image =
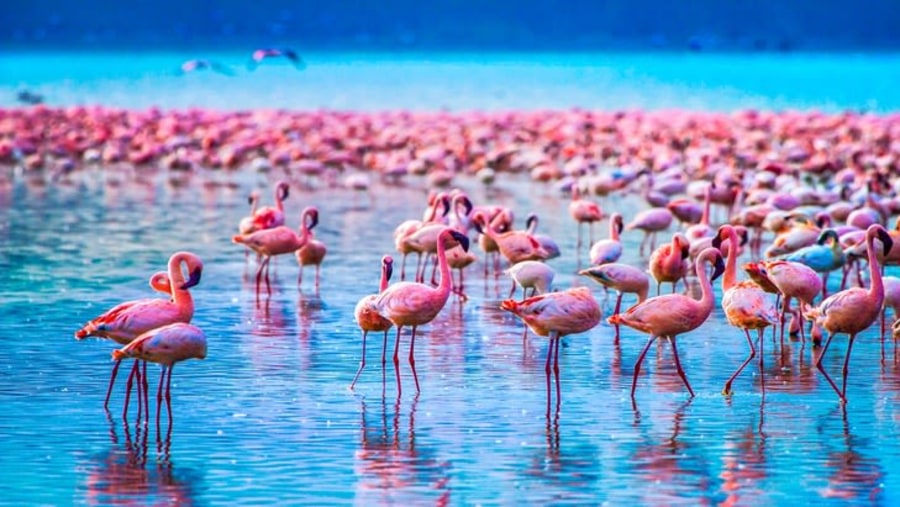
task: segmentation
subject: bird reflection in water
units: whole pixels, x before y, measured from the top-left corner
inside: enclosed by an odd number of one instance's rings
[[[829,452],[826,457],[824,467],[833,471],[827,478],[827,486],[818,492],[824,498],[835,498],[855,503],[879,504],[883,495],[883,486],[885,475],[876,458],[868,457],[855,450],[858,438],[850,432],[846,408],[846,404],[842,404],[834,410],[840,410],[842,418],[842,449]],[[833,412],[825,421],[835,420]]]
[[[195,504],[195,487],[190,473],[176,473],[170,456],[171,440],[171,426],[163,438],[158,438],[155,458],[149,455],[148,428],[138,423],[132,436],[127,423],[123,423],[124,442],[120,442],[113,419],[109,417],[111,444],[110,449],[85,467],[87,476],[85,482],[87,492],[85,496],[88,505],[179,505],[189,506]]]
[[[707,464],[703,462],[691,462],[692,458],[697,461],[703,454],[691,451],[691,445],[680,439],[686,409],[692,404],[690,399],[680,405],[672,415],[672,424],[671,435],[662,439],[654,435],[645,434],[642,442],[638,442],[636,449],[628,462],[634,464],[634,471],[639,483],[645,484],[640,503],[646,505],[670,505],[683,502],[689,497],[696,500],[695,505],[704,505],[709,497],[712,481]],[[643,428],[647,427],[639,410],[635,409],[635,425]],[[647,421],[660,421],[660,417],[655,415]]]
[[[407,429],[401,428],[401,400],[398,395],[389,412],[387,399],[382,397],[373,411],[363,398],[361,402],[361,443],[355,454],[357,466],[356,502],[363,505],[406,504],[426,504],[442,506],[449,505],[451,498],[450,478],[451,462],[434,457],[432,451],[419,448],[416,444],[415,417],[419,397],[418,393],[413,399],[409,408]]]
[[[726,437],[725,450],[722,460],[723,468],[718,477],[722,480],[721,491],[727,496],[718,505],[723,506],[743,505],[759,499],[765,492],[765,486],[761,484],[767,479],[769,466],[767,462],[766,450],[767,436],[764,430],[765,402],[764,398],[759,410],[758,420],[755,425],[753,419],[742,429],[734,434],[734,438]]]

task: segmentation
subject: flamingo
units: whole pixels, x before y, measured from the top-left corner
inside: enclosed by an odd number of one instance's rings
[[[384,367],[386,360],[387,335],[393,323],[378,313],[374,305],[378,294],[370,294],[359,300],[354,311],[355,320],[362,331],[362,357],[359,368],[349,388],[352,390],[365,366],[366,348],[366,339],[369,331],[382,331],[384,334],[383,338],[382,367]],[[391,256],[386,255],[381,258],[381,275],[379,287],[379,294],[386,290],[393,271],[393,260]]]
[[[532,289],[531,297],[549,292],[552,283],[555,276],[555,272],[553,268],[542,262],[538,261],[529,260],[519,262],[513,265],[504,272],[510,276],[514,282],[508,298],[512,298],[517,285],[522,287],[523,295],[524,300],[527,296],[527,289]]]
[[[261,277],[264,270],[266,271],[266,280],[268,286],[268,266],[273,256],[295,252],[306,244],[311,236],[311,232],[318,222],[318,210],[311,206],[304,209],[301,214],[301,224],[299,228],[299,234],[292,229],[284,225],[268,229],[263,229],[247,235],[235,235],[231,240],[235,243],[245,245],[261,255],[263,259],[258,266],[256,280],[257,292],[261,281]]]
[[[802,339],[805,339],[803,330],[804,306],[811,307],[816,296],[822,292],[823,283],[817,272],[805,264],[784,260],[777,260],[773,261],[760,261],[766,275],[776,287],[783,298],[780,320],[782,328],[782,340],[785,315],[790,311],[790,298],[796,298],[799,302],[800,331]]]
[[[756,352],[750,333],[751,328],[756,330],[760,348],[760,375],[764,374],[762,346],[764,329],[776,322],[776,313],[775,306],[761,287],[754,280],[736,281],[736,265],[739,242],[737,233],[732,225],[727,224],[720,226],[712,245],[717,248],[721,245],[723,235],[729,242],[726,267],[722,281],[722,306],[729,324],[744,330],[751,353],[724,385],[723,394],[728,395],[732,394],[732,383],[755,356]]]
[[[274,192],[275,207],[267,206],[257,209],[252,214],[255,227],[245,232],[243,229],[238,232],[243,235],[250,234],[262,229],[269,229],[285,225],[284,202],[289,196],[289,185],[286,181],[281,181],[276,184]],[[251,205],[255,208],[256,204],[251,201]],[[251,194],[251,200],[254,196]]]
[[[317,291],[320,285],[320,275],[321,265],[327,253],[327,248],[325,244],[315,238],[313,233],[310,233],[308,241],[294,253],[299,265],[298,282],[298,288],[302,283],[303,267],[310,265],[315,267],[315,283],[314,285]]]
[[[620,238],[620,234],[623,229],[623,219],[621,214],[615,212],[610,215],[609,230],[609,238],[599,240],[590,247],[589,256],[589,260],[592,265],[597,265],[617,262],[621,255],[623,250],[623,246]]]
[[[639,255],[643,256],[645,247],[649,241],[651,251],[655,248],[656,236],[658,232],[668,229],[672,222],[673,218],[672,212],[665,208],[652,208],[640,212],[625,226],[625,230],[639,229],[644,231],[644,236],[639,249]]]
[[[559,370],[559,343],[562,337],[588,331],[597,325],[601,318],[601,310],[588,287],[577,287],[558,292],[545,293],[519,301],[508,299],[501,302],[501,309],[512,313],[524,321],[527,326],[538,336],[548,336],[550,340],[545,368],[547,383],[547,403],[548,415],[550,408],[550,384],[551,356],[553,360],[553,366],[556,382],[557,404],[560,399]]]
[[[638,299],[636,304],[643,302],[647,297],[649,289],[649,277],[641,270],[629,265],[618,263],[611,263],[595,266],[581,270],[579,274],[587,277],[608,288],[616,289],[617,297],[613,315],[620,313],[621,304],[624,293],[635,293]],[[620,326],[615,323],[615,344],[619,344]]]
[[[260,193],[256,190],[252,190],[248,197],[248,203],[251,207],[249,216],[242,218],[239,223],[238,228],[240,234],[249,234],[259,229],[255,214],[256,215],[260,198]]]
[[[703,210],[700,221],[685,228],[685,235],[691,243],[692,242],[713,235],[714,231],[710,224],[710,213],[712,193],[717,189],[715,183],[711,183],[706,187]]]
[[[885,295],[881,271],[874,244],[876,237],[881,241],[884,254],[890,251],[893,242],[884,227],[874,223],[867,228],[866,237],[871,285],[869,289],[854,287],[837,292],[823,301],[816,307],[808,312],[818,325],[824,328],[828,333],[824,346],[816,361],[816,366],[839,396],[842,403],[846,403],[846,386],[850,355],[855,337],[860,332],[868,328],[878,317],[882,309]],[[842,371],[843,382],[840,390],[822,366],[823,359],[833,338],[838,333],[846,333],[850,337]]]
[[[670,243],[662,245],[653,251],[649,260],[649,271],[657,283],[657,296],[660,292],[661,284],[665,282],[671,282],[674,293],[677,282],[685,277],[689,269],[689,264],[686,260],[689,256],[689,243],[682,233],[675,233]]]
[[[582,198],[580,191],[577,185],[572,185],[572,198],[568,208],[570,215],[578,224],[577,249],[580,249],[582,244],[582,224],[587,224],[589,229],[589,238],[591,243],[593,243],[593,223],[602,220],[603,213],[599,205],[591,201]]]
[[[547,260],[559,257],[561,254],[560,248],[554,239],[547,235],[538,233],[536,231],[539,221],[538,215],[534,213],[530,213],[526,218],[526,232],[532,235],[548,253],[548,255],[545,260]]]
[[[827,282],[829,273],[834,270],[843,267],[846,261],[846,256],[841,246],[837,233],[832,229],[825,229],[820,234],[815,244],[801,248],[780,258],[781,259],[806,265],[822,275],[822,282],[821,286],[823,298],[827,293]]]
[[[121,345],[126,345],[145,332],[175,322],[190,323],[194,310],[193,299],[188,289],[198,284],[201,277],[203,265],[201,260],[193,253],[182,251],[173,254],[168,261],[167,281],[155,274],[151,279],[151,285],[157,290],[169,287],[171,296],[170,300],[152,298],[130,301],[118,305],[87,323],[75,333],[75,338],[79,340],[89,337],[97,337],[110,339]],[[112,389],[120,364],[118,360],[112,370],[104,405],[107,410]],[[183,266],[189,272],[188,279],[184,277]],[[127,413],[128,390],[123,416]]]
[[[409,253],[417,252],[417,277],[421,260],[421,251],[415,250],[413,245],[407,239],[424,227],[436,224],[443,225],[443,219],[448,213],[450,209],[451,201],[449,197],[446,193],[442,193],[431,196],[422,220],[411,219],[403,222],[395,228],[393,235],[395,243],[395,247],[402,256],[401,263],[401,281],[405,279],[405,269],[406,259]]]
[[[159,433],[160,414],[163,396],[163,388],[164,378],[166,387],[165,395],[170,427],[172,422],[171,399],[171,378],[174,365],[178,362],[193,358],[200,359],[205,359],[207,352],[207,342],[203,331],[197,327],[183,322],[177,322],[157,328],[152,329],[142,334],[120,349],[112,351],[112,357],[117,362],[129,358],[157,363],[162,366],[157,396],[157,415],[156,419],[157,433]]]
[[[305,69],[306,64],[295,50],[287,48],[264,48],[255,50],[251,55],[251,57],[247,64],[249,70],[255,70],[260,63],[267,58],[276,57],[282,57],[288,60],[293,66],[299,70]]]
[[[378,313],[392,322],[397,328],[393,361],[397,369],[398,395],[401,389],[399,373],[399,349],[401,333],[404,326],[411,326],[411,342],[409,352],[409,362],[412,370],[417,392],[421,392],[415,368],[414,350],[416,331],[418,327],[431,322],[444,307],[451,291],[451,274],[445,251],[459,243],[464,250],[468,250],[469,241],[466,236],[447,226],[438,236],[437,252],[440,282],[436,288],[423,283],[402,281],[390,286],[379,294],[373,305]]]
[[[650,335],[635,365],[631,393],[633,401],[641,365],[650,346],[658,337],[668,338],[672,345],[676,369],[692,398],[694,393],[686,377],[679,360],[676,345],[677,335],[692,331],[702,325],[711,314],[714,304],[714,296],[711,282],[716,280],[724,271],[724,263],[720,252],[714,248],[708,248],[699,255],[695,262],[695,268],[699,278],[702,296],[699,300],[680,294],[670,294],[653,297],[631,307],[626,312],[610,316],[607,321],[612,324],[622,324]],[[708,277],[704,267],[707,262],[715,267],[712,277]]]
[[[500,253],[512,264],[527,260],[546,260],[549,254],[533,236],[525,231],[515,231],[499,232],[493,227],[493,222],[489,222],[485,213],[477,210],[473,215],[473,224],[478,232],[484,234],[496,243]]]

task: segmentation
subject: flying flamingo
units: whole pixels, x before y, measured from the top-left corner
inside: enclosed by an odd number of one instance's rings
[[[851,350],[856,335],[869,327],[878,317],[881,312],[885,295],[880,265],[875,250],[874,242],[876,237],[881,241],[884,254],[890,251],[893,241],[882,225],[874,224],[867,228],[866,236],[871,285],[869,289],[854,287],[837,292],[823,301],[815,308],[809,311],[809,315],[814,318],[816,323],[829,332],[824,346],[816,361],[816,366],[839,396],[842,402],[846,403],[846,384]],[[821,364],[833,337],[838,333],[847,333],[849,337],[848,346],[842,371],[843,382],[840,391]]]
[[[722,306],[729,324],[744,330],[750,350],[750,355],[727,381],[722,393],[728,395],[732,394],[731,386],[733,382],[754,357],[756,353],[750,333],[750,329],[757,329],[760,351],[760,375],[764,374],[763,363],[763,330],[776,322],[776,312],[774,303],[769,299],[765,291],[754,280],[736,281],[736,266],[739,241],[738,236],[733,226],[727,224],[720,227],[713,241],[713,246],[717,248],[722,244],[723,236],[728,240],[729,244],[726,267],[722,281]],[[763,383],[762,391],[766,390]]]
[[[620,313],[621,304],[624,293],[635,293],[638,299],[636,304],[643,302],[647,297],[649,289],[649,277],[641,270],[629,265],[618,263],[611,263],[591,267],[580,271],[580,275],[586,276],[607,288],[613,288],[617,293],[617,297],[613,315]],[[620,325],[615,323],[615,344],[619,344],[620,332]]]
[[[315,267],[315,289],[318,290],[320,285],[320,275],[321,265],[327,253],[327,248],[325,244],[315,238],[311,232],[309,238],[305,245],[298,249],[295,253],[299,266],[298,281],[298,288],[302,283],[303,267],[310,265]]]
[[[675,233],[670,243],[662,245],[654,250],[649,259],[649,271],[657,283],[657,295],[659,295],[662,282],[671,282],[673,293],[678,281],[684,279],[688,272],[690,266],[688,261],[690,244],[682,233]]]
[[[615,212],[610,215],[609,230],[609,238],[599,240],[591,245],[589,253],[589,262],[593,265],[597,265],[617,262],[621,255],[623,250],[623,246],[620,238],[620,234],[623,229],[623,219],[621,214]]]
[[[227,66],[218,62],[204,59],[193,59],[183,62],[179,67],[178,71],[181,75],[200,70],[210,70],[222,74],[232,76],[234,75],[233,70]]]
[[[549,336],[550,341],[545,368],[547,383],[547,409],[549,415],[550,407],[551,386],[550,373],[552,356],[556,387],[557,405],[560,400],[559,369],[559,343],[562,337],[588,331],[597,325],[601,318],[601,310],[588,287],[577,287],[558,292],[545,293],[519,301],[508,299],[501,302],[501,309],[511,312],[522,320],[538,336]]]
[[[401,333],[404,326],[411,326],[411,342],[409,352],[409,362],[412,370],[417,392],[421,392],[415,368],[414,349],[417,327],[431,322],[444,307],[451,291],[452,282],[450,269],[446,256],[446,250],[458,244],[468,251],[469,241],[466,236],[447,226],[438,236],[437,254],[440,277],[440,283],[436,288],[423,283],[402,281],[390,286],[379,294],[373,305],[378,313],[392,322],[397,328],[395,347],[393,359],[397,371],[398,395],[401,389],[399,373],[399,350]]]
[[[168,300],[154,298],[131,301],[120,304],[87,323],[75,333],[75,338],[79,340],[89,337],[97,337],[110,339],[121,345],[126,345],[145,332],[169,324],[177,322],[189,323],[194,313],[193,299],[188,289],[198,284],[201,277],[203,264],[197,256],[192,253],[181,251],[172,255],[168,262],[168,280],[163,282],[157,273],[151,280],[151,285],[157,290],[169,286],[172,299]],[[109,398],[120,364],[118,360],[113,367],[103,408],[108,409]],[[127,403],[130,388],[126,395],[126,403],[123,415],[127,414]],[[184,277],[183,266],[189,272],[188,279]],[[136,374],[134,369],[131,376]]]
[[[178,322],[149,330],[136,338],[122,348],[112,352],[112,357],[117,363],[126,358],[133,358],[144,361],[155,362],[162,366],[157,396],[157,415],[156,419],[157,433],[159,434],[161,408],[163,396],[163,386],[164,378],[166,386],[165,395],[170,427],[172,422],[171,399],[171,377],[175,363],[194,358],[199,359],[205,359],[207,352],[207,343],[204,333],[198,327],[182,322]]]
[[[318,222],[318,210],[311,206],[303,210],[301,216],[301,224],[299,228],[299,234],[292,229],[284,225],[268,229],[263,229],[247,235],[236,235],[231,239],[234,243],[243,244],[261,255],[263,259],[258,266],[256,280],[257,294],[259,290],[262,274],[265,269],[267,288],[269,284],[268,273],[268,266],[273,256],[295,252],[306,244],[311,236],[311,232]]]
[[[350,386],[352,390],[365,366],[366,348],[366,339],[369,331],[382,331],[384,335],[383,340],[382,367],[384,367],[386,360],[387,334],[389,329],[393,326],[392,322],[379,314],[374,304],[378,294],[370,294],[359,300],[354,311],[355,320],[363,333],[363,340],[362,357],[359,368]],[[379,287],[379,294],[385,291],[393,271],[393,260],[391,256],[386,255],[381,258],[381,275]]]
[[[306,64],[294,49],[283,48],[264,48],[255,50],[251,55],[251,59],[249,60],[247,65],[249,70],[255,70],[260,63],[267,58],[276,57],[282,57],[290,61],[293,66],[299,70],[305,69]]]
[[[681,294],[670,294],[653,297],[629,308],[626,312],[610,316],[607,321],[613,324],[622,324],[651,335],[635,363],[631,395],[633,401],[641,365],[650,346],[658,337],[668,338],[672,345],[676,369],[691,396],[694,394],[681,366],[676,346],[677,335],[689,332],[701,326],[711,314],[714,304],[714,296],[711,282],[724,272],[724,262],[718,250],[714,248],[709,248],[701,252],[694,264],[700,283],[702,295],[700,301]],[[715,267],[710,279],[704,268],[707,262]]]

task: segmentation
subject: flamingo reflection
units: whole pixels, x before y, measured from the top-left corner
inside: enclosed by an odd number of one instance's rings
[[[409,408],[407,428],[401,428],[401,397],[397,397],[389,410],[387,399],[382,397],[373,411],[363,398],[361,403],[360,446],[355,455],[357,463],[356,470],[357,475],[356,494],[357,503],[364,505],[406,504],[423,503],[423,491],[428,491],[428,504],[444,506],[449,504],[451,497],[450,481],[451,463],[432,455],[431,451],[422,449],[416,446],[415,416],[419,396],[415,395]]]
[[[726,450],[723,456],[723,468],[718,477],[722,480],[721,490],[728,496],[718,505],[725,506],[743,505],[759,498],[766,491],[761,483],[767,479],[769,466],[767,462],[766,450],[767,436],[764,430],[765,400],[760,405],[758,421],[755,425],[752,418],[745,427],[735,433],[734,438],[726,437]]]
[[[128,424],[123,421],[124,440],[120,442],[113,419],[108,414],[111,442],[110,448],[86,466],[85,487],[87,491],[85,497],[88,505],[183,505],[188,506],[196,504],[194,482],[190,474],[180,470],[176,475],[171,458],[171,430],[156,444],[156,456],[151,456],[148,441],[148,429],[136,424],[134,435],[130,432]]]
[[[876,458],[865,456],[855,449],[859,438],[851,434],[845,405],[841,404],[839,408],[842,414],[842,448],[828,453],[824,464],[826,468],[833,470],[827,479],[827,486],[818,493],[824,498],[835,498],[854,503],[880,504],[883,494],[884,473]]]

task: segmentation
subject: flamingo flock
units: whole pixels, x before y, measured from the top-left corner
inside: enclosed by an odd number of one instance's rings
[[[679,112],[619,112],[421,113],[165,112],[36,107],[6,111],[0,118],[0,162],[15,165],[24,177],[43,177],[62,183],[83,167],[101,164],[112,169],[154,163],[173,173],[202,172],[225,181],[231,172],[248,167],[277,179],[274,207],[259,207],[260,196],[250,195],[251,213],[240,222],[231,241],[257,253],[257,295],[275,257],[294,253],[302,276],[303,266],[315,266],[317,287],[327,246],[312,233],[319,221],[317,206],[304,207],[297,227],[287,225],[284,203],[294,185],[315,189],[351,181],[356,191],[371,180],[350,176],[371,174],[384,186],[410,180],[428,190],[422,215],[397,224],[389,250],[401,255],[400,282],[389,283],[393,260],[383,252],[379,292],[360,300],[355,316],[363,335],[363,357],[350,387],[354,388],[365,365],[365,341],[368,331],[385,332],[396,327],[393,361],[400,393],[399,353],[404,328],[409,328],[408,361],[417,392],[421,391],[414,353],[417,330],[433,321],[454,294],[464,301],[463,272],[482,262],[485,276],[509,276],[511,294],[497,306],[521,319],[532,332],[550,338],[546,364],[548,408],[551,396],[550,371],[554,372],[559,402],[559,342],[566,336],[587,333],[602,322],[602,308],[589,287],[554,287],[559,278],[550,263],[559,255],[580,256],[587,224],[589,265],[576,271],[618,295],[608,323],[633,329],[650,336],[635,362],[631,391],[634,399],[642,364],[651,344],[660,338],[671,344],[676,371],[690,396],[695,395],[676,348],[677,339],[702,327],[718,304],[714,282],[722,275],[720,303],[728,323],[744,332],[750,353],[725,382],[723,393],[731,396],[734,383],[759,350],[761,375],[764,329],[784,326],[789,315],[802,340],[812,338],[817,370],[845,403],[850,354],[856,336],[869,328],[897,299],[886,293],[884,266],[898,263],[892,252],[898,227],[888,231],[888,221],[899,213],[900,116],[744,111],[726,115]],[[144,325],[140,319],[128,319],[129,327],[120,327],[116,316],[148,303],[126,302],[88,324],[75,335],[109,338],[126,347],[114,356],[159,362],[170,375],[175,360],[206,356],[199,331],[189,326],[192,313],[180,259],[171,262],[167,277],[172,300],[151,300],[173,310]],[[491,191],[505,173],[520,174],[569,198],[567,224],[579,238],[572,252],[533,229],[545,210],[517,210],[491,201]],[[828,373],[823,360],[837,334],[849,335],[840,389]],[[174,335],[194,348],[183,355],[160,359],[155,344],[139,351],[138,340],[154,343]],[[469,177],[486,185],[482,203],[453,183]],[[617,204],[626,195],[640,196],[645,206],[629,217]],[[609,237],[594,241],[593,224],[609,219]],[[416,273],[406,281],[405,264],[409,253],[417,254]],[[526,229],[516,229],[514,217],[532,213]],[[626,252],[625,240],[641,243],[637,252]],[[840,273],[840,286],[829,282],[831,272]],[[156,279],[152,287],[165,292],[165,280]],[[523,288],[523,299],[513,298],[517,286]],[[655,297],[648,293],[651,280],[657,284]],[[749,278],[738,281],[740,264]],[[663,282],[671,283],[671,293],[663,293]],[[146,382],[136,365],[132,375]]]

